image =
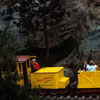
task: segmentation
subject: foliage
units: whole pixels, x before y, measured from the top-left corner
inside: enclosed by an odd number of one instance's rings
[[[17,25],[20,29],[20,33],[22,33],[27,36],[30,36],[30,34],[32,34],[31,37],[33,34],[33,37],[35,33],[35,36],[37,32],[43,33],[43,35],[41,39],[42,41],[44,38],[46,51],[47,56],[49,56],[49,45],[50,29],[48,32],[48,28],[49,28],[55,25],[60,23],[64,15],[65,10],[62,5],[64,1],[62,0],[29,0],[25,1],[19,2],[20,6],[14,8],[19,11],[20,15],[20,18],[18,23],[16,23]]]
[[[17,81],[16,73],[14,73],[14,71],[16,67],[15,63],[16,59],[15,60],[16,52],[16,44],[14,39],[11,34],[7,32],[7,27],[4,31],[0,30],[0,100],[38,100],[37,93],[38,91],[37,90],[33,90],[27,87],[21,87],[16,85],[16,79]]]
[[[0,71],[7,72],[8,73],[10,71],[14,69],[15,65],[15,60],[16,48],[14,47],[17,47],[15,43],[15,41],[13,37],[7,32],[7,28],[6,27],[4,31],[0,30]]]
[[[36,95],[40,94],[38,92],[38,90],[33,89],[26,87],[20,87],[15,84],[14,85],[11,81],[7,80],[2,80],[4,81],[0,81],[0,100],[39,100],[39,96]]]
[[[59,21],[61,21],[65,11],[64,12],[64,8],[62,6],[62,2],[64,1],[60,0],[30,0],[32,1],[29,0],[25,1],[19,2],[20,6],[18,7],[14,6],[16,7],[14,8],[20,12],[20,16],[21,18],[19,19],[19,23],[16,24],[20,27],[20,31],[25,35],[29,35],[31,32],[33,35],[34,31],[43,31],[44,27],[43,22],[44,19],[43,19],[45,15],[46,19],[45,20],[47,21],[46,26],[49,25],[49,26],[53,26],[55,24],[59,23]]]

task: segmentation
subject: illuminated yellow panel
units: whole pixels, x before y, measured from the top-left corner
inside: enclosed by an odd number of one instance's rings
[[[82,70],[78,71],[79,75],[78,73],[78,88],[100,88],[100,71],[80,71]]]
[[[65,88],[69,83],[69,78],[65,77],[64,76],[64,72],[63,71],[64,67],[46,67],[48,68],[43,68],[38,71],[34,73],[31,73],[30,78],[31,76],[31,84],[32,88],[40,88],[38,87],[45,89],[54,89]]]

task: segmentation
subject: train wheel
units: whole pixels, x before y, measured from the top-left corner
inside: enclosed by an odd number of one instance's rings
[[[46,93],[46,90],[40,90],[40,94],[43,95],[47,94]]]
[[[68,94],[68,89],[64,89],[66,90],[58,90],[58,94]]]
[[[57,95],[57,90],[51,90],[50,93],[52,95]]]

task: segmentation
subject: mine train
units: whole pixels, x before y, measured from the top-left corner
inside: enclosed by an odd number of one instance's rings
[[[43,95],[47,93],[52,95],[63,94],[100,94],[100,72],[99,68],[97,71],[82,71],[80,68],[77,73],[78,81],[71,84],[70,83],[70,79],[69,77],[65,77],[64,74],[64,67],[43,67],[39,70],[35,72],[32,73],[31,70],[30,63],[31,65],[31,60],[37,57],[35,56],[17,56],[17,69],[19,80],[18,78],[17,84],[21,86],[28,85],[32,88],[39,88],[41,94]]]

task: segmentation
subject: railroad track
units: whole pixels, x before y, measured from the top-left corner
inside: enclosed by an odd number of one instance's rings
[[[80,96],[73,96],[69,95],[65,96],[52,96],[46,95],[48,96],[40,96],[40,100],[100,100],[100,95],[94,96],[84,96],[86,95]]]

